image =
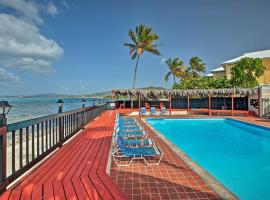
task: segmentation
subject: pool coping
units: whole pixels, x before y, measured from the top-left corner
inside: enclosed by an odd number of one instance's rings
[[[206,182],[222,199],[231,200],[239,200],[239,197],[238,197],[221,183],[213,176],[190,157],[168,139],[160,132],[150,125],[146,120],[148,118],[141,118],[141,119],[147,127],[151,129],[159,138],[163,140],[168,147],[181,158],[184,162]]]

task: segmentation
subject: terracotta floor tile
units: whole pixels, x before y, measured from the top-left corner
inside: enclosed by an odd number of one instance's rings
[[[217,194],[210,188],[202,178],[188,167],[169,147],[146,126],[145,128],[149,133],[148,138],[153,138],[157,146],[158,146],[162,149],[164,156],[159,166],[148,166],[142,161],[133,162],[130,167],[117,167],[113,160],[112,162],[111,169],[111,177],[115,183],[119,185],[122,190],[128,197],[130,199],[154,200],[159,199],[199,199],[204,200],[218,198]],[[133,195],[129,195],[131,191]]]

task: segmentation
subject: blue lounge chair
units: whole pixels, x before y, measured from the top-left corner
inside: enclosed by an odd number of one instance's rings
[[[124,145],[128,147],[134,147],[149,146],[153,146],[154,144],[153,140],[148,138],[144,139],[127,139],[123,140]]]
[[[147,115],[147,112],[145,107],[141,107],[140,112],[139,114],[142,115]]]
[[[114,144],[117,144],[118,139],[119,140],[123,140],[124,145],[127,147],[131,147],[148,146],[154,146],[155,143],[154,142],[152,139],[147,139],[149,138],[143,139],[124,139],[120,136],[117,134],[115,134],[114,139]],[[114,145],[117,146],[119,145]],[[116,148],[118,147],[113,147]]]
[[[116,122],[116,128],[118,127],[122,130],[126,131],[130,131],[139,130],[137,131],[143,130],[143,128],[137,124],[127,125],[120,122]]]
[[[121,119],[116,120],[116,123],[120,123],[124,125],[129,126],[138,125],[138,121],[125,121]]]
[[[133,160],[138,159],[142,159],[148,165],[159,165],[160,162],[163,156],[163,152],[157,147],[156,146],[138,147],[133,148],[127,147],[125,145],[122,139],[117,141],[118,142],[119,148],[114,150],[112,153],[113,158],[117,166],[130,166]],[[148,158],[158,158],[157,162],[153,162],[151,163],[145,159]],[[130,159],[132,160],[128,161],[128,164],[120,164],[122,158],[126,159]]]
[[[167,115],[168,113],[165,107],[162,107],[161,110],[160,114],[163,115]]]
[[[137,119],[133,118],[124,118],[118,115],[117,117],[116,115],[116,121],[121,121],[121,122],[129,124],[130,123],[138,123]]]
[[[142,130],[143,129],[140,125],[136,124],[124,124],[120,122],[116,122],[115,125],[116,129],[118,127],[124,130],[125,128],[126,131],[131,130]]]
[[[155,107],[151,107],[150,111],[151,115],[157,115],[157,113]]]
[[[129,131],[125,131],[121,129],[118,128],[120,127],[118,127],[115,132],[116,135],[117,133],[119,137],[126,138],[146,138],[147,134],[147,132],[143,130],[137,130]]]
[[[133,118],[126,118],[120,117],[118,118],[117,119],[117,120],[121,120],[121,121],[129,123],[133,122],[137,122],[137,120]]]

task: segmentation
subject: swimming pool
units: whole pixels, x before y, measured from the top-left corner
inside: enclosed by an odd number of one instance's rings
[[[251,124],[229,119],[146,119],[151,126],[162,134],[213,176],[220,182],[241,199],[249,200],[264,199],[270,199],[270,129]]]

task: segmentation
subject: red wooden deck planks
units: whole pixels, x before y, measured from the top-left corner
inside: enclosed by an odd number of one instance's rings
[[[112,181],[106,173],[107,160],[108,158],[110,148],[113,129],[115,113],[114,111],[106,111],[96,120],[91,122],[82,132],[61,148],[54,154],[14,186],[7,190],[0,198],[0,200],[11,199],[54,199],[56,200],[69,199],[126,199],[126,197]]]
[[[14,189],[11,189],[13,195],[20,195],[22,192],[22,194],[21,198],[25,199],[29,199],[29,191],[31,191],[30,194],[31,197],[32,189],[33,187],[38,188],[39,184],[38,183],[43,180],[46,176],[47,175],[54,172],[52,169],[54,168],[52,167],[57,167],[56,163],[56,159],[61,159],[61,161],[66,159],[68,154],[68,148],[61,148],[58,152],[58,154],[54,154],[50,159],[45,162],[39,167],[30,174],[24,179],[23,178],[22,182],[14,187]],[[81,141],[79,140],[75,140],[71,142],[73,144],[70,144],[71,146],[77,144],[75,143]],[[56,157],[60,154],[63,155],[60,157]],[[23,192],[20,190],[24,190]]]

